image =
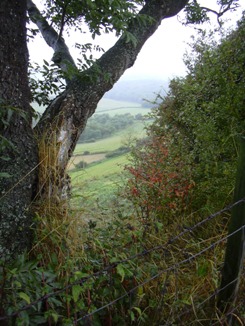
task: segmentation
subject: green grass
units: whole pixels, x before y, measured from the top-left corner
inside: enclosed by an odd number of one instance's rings
[[[72,207],[77,209],[82,208],[90,210],[90,215],[95,213],[99,205],[109,205],[114,197],[118,189],[123,183],[122,178],[122,174],[124,167],[128,162],[128,154],[123,155],[111,158],[107,158],[99,162],[89,164],[85,169],[74,169],[69,171],[71,178],[73,190]],[[91,154],[98,153],[106,153],[114,151],[123,146],[128,146],[131,138],[141,138],[145,136],[144,123],[141,121],[136,121],[134,125],[124,130],[119,132],[111,137],[97,141],[93,143],[79,144],[75,147],[74,155],[81,154],[87,151]]]
[[[138,121],[132,126],[128,127],[128,128],[117,133],[111,137],[104,139],[96,141],[97,142],[89,143],[77,144],[76,149],[75,147],[74,155],[83,153],[86,151],[90,152],[91,154],[94,153],[106,152],[113,151],[126,144],[127,144],[130,139],[130,137],[135,137],[139,138],[145,136],[144,125],[142,122]]]
[[[122,183],[122,178],[121,173],[124,167],[128,162],[127,155],[123,155],[113,158],[107,159],[99,163],[93,164],[89,166],[85,169],[71,171],[70,174],[72,182],[73,189],[73,193],[72,206],[78,208],[82,206],[85,207],[92,207],[96,205],[96,203],[102,204],[111,200],[117,190]]]
[[[127,155],[122,155],[120,156],[108,159],[99,163],[92,164],[85,169],[75,170],[71,171],[70,174],[72,181],[74,185],[78,184],[83,181],[97,179],[101,177],[108,177],[111,175],[116,174],[121,172],[125,164],[128,162]]]

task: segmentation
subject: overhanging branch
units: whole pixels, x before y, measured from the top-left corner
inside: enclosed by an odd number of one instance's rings
[[[110,76],[112,83],[115,83],[127,69],[133,66],[138,54],[145,43],[154,33],[160,25],[162,20],[176,15],[183,9],[188,2],[188,0],[174,0],[176,1],[168,0],[148,0],[135,19],[133,19],[126,32],[121,37],[114,46],[105,53],[102,56],[98,61],[99,66],[103,72]],[[142,26],[141,20],[137,18],[142,15],[150,18],[149,22]],[[127,32],[134,36],[135,42],[127,41],[125,35]]]
[[[111,89],[116,81],[122,76],[126,69],[130,68],[134,63],[138,54],[145,43],[149,38],[157,29],[163,19],[171,17],[179,13],[185,6],[189,0],[148,0],[137,16],[130,22],[128,30],[124,33],[112,48],[102,55],[100,59],[95,62],[89,69],[76,75],[65,92],[60,95],[57,99],[52,102],[43,115],[36,128],[42,132],[47,129],[47,125],[51,125],[58,114],[65,121],[69,119],[73,121],[74,131],[74,143],[83,130],[88,118],[95,112],[98,103],[105,93]],[[150,18],[144,25],[141,19],[137,19],[140,15]],[[136,42],[127,41],[126,33],[130,33]],[[54,32],[52,28],[48,25],[46,28],[50,31],[52,42]],[[64,103],[69,96],[69,111]],[[42,23],[41,16],[38,20],[40,27],[44,28]],[[29,4],[33,1],[28,0]]]

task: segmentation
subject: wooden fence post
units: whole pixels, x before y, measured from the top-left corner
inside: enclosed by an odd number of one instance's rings
[[[222,273],[222,277],[218,299],[217,308],[221,314],[227,314],[227,321],[229,325],[233,325],[232,314],[228,314],[234,306],[239,285],[240,274],[242,267],[244,255],[245,235],[245,202],[243,201],[232,208],[231,214],[231,218],[228,233],[230,236],[227,241],[224,265]],[[234,203],[245,198],[245,137],[241,137],[239,144],[239,154],[236,181],[234,193]],[[236,230],[240,230],[238,232],[234,233]]]

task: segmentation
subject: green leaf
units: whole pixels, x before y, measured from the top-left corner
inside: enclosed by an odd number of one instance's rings
[[[133,311],[130,311],[130,313],[131,321],[135,321],[135,316]]]
[[[110,263],[114,263],[118,262],[119,258],[118,260],[118,257],[113,257],[110,259]]]
[[[142,312],[140,308],[138,307],[133,307],[133,310],[134,308],[137,312],[140,317],[142,313]]]
[[[122,264],[118,264],[116,268],[117,269],[117,273],[121,276],[121,282],[123,282],[125,275],[125,270],[123,265]]]
[[[52,311],[51,315],[55,323],[57,323],[59,318],[59,315],[57,313],[53,312]]]
[[[49,66],[49,63],[45,60],[43,60],[45,65],[48,66]]]
[[[126,39],[126,43],[132,42],[132,43],[135,48],[138,42],[137,38],[131,33],[126,31],[124,35],[124,36]]]
[[[9,178],[12,176],[8,173],[4,172],[0,172],[0,178]]]
[[[80,271],[76,271],[74,274],[75,278],[74,276],[75,280],[77,280],[83,278],[85,278],[89,276],[89,275],[90,274],[86,273]]]
[[[16,287],[21,288],[22,284],[18,281],[16,279],[13,283]]]
[[[31,301],[29,296],[25,293],[23,292],[19,292],[19,297],[24,300],[25,300],[29,305]]]
[[[83,288],[79,285],[74,285],[72,288],[72,295],[74,302],[77,302],[79,298],[79,296],[83,290]]]

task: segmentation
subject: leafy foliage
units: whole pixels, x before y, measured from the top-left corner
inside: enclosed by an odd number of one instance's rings
[[[145,2],[141,0],[134,1],[128,0],[119,1],[115,0],[110,1],[106,0],[101,1],[97,0],[93,1],[91,0],[81,1],[71,0],[73,1],[59,0],[49,0],[45,2],[46,8],[45,15],[58,29],[62,30],[65,24],[68,29],[72,26],[81,31],[86,31],[84,23],[89,27],[89,31],[91,32],[93,37],[100,35],[102,31],[107,33],[114,31],[119,35],[122,31],[126,29],[131,18],[133,18],[138,10],[138,6],[142,5]]]
[[[65,89],[65,85],[64,81],[63,76],[60,69],[54,64],[49,64],[45,59],[41,68],[39,64],[30,64],[29,69],[29,80],[30,86],[32,93],[32,100],[37,103],[41,106],[43,105],[47,105],[50,103],[51,99],[58,95],[60,91]]]
[[[239,24],[238,29],[222,40],[221,44],[215,44],[207,35],[203,35],[193,46],[192,51],[185,59],[189,74],[184,78],[176,78],[170,82],[170,91],[163,101],[162,105],[154,111],[155,121],[150,128],[150,133],[160,137],[168,135],[167,149],[179,148],[179,159],[192,169],[192,179],[196,185],[193,191],[192,201],[193,209],[198,209],[205,206],[209,209],[220,209],[230,198],[234,184],[234,175],[236,168],[237,149],[236,140],[238,135],[243,135],[245,130],[244,101],[244,85],[245,81],[244,70],[244,30],[244,17]]]
[[[188,3],[184,10],[186,13],[186,24],[201,24],[205,22],[210,21],[210,17],[209,13],[215,14],[220,25],[222,25],[222,21],[219,19],[228,11],[235,11],[239,6],[239,0],[218,0],[217,3],[218,7],[217,11],[214,9],[200,5],[200,4],[197,0],[193,0],[189,2]]]
[[[133,150],[132,159],[132,165],[127,166],[126,170],[130,172],[130,176],[126,192],[129,198],[135,205],[141,218],[145,219],[145,223],[149,223],[149,219],[151,219],[169,224],[175,216],[180,214],[185,208],[188,202],[188,194],[192,186],[190,180],[190,172],[185,167],[181,158],[174,153],[169,151],[167,137],[152,136],[144,141],[139,141],[136,148]]]

